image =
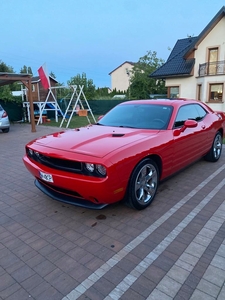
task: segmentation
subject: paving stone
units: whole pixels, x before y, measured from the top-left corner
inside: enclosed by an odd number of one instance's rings
[[[177,175],[160,184],[156,200],[146,210],[140,211],[132,210],[120,203],[108,207],[100,212],[60,203],[49,198],[35,187],[32,176],[25,168],[21,159],[24,154],[24,145],[32,139],[61,129],[38,125],[36,133],[31,133],[29,124],[13,125],[8,135],[0,134],[2,152],[0,156],[1,170],[4,177],[1,181],[0,218],[0,298],[6,300],[23,299],[74,300],[79,294],[79,300],[87,299],[98,300],[107,299],[112,291],[124,300],[140,299],[175,300],[191,299],[202,300],[212,299],[225,300],[224,280],[225,276],[225,212],[224,187],[219,188],[225,177],[225,151],[217,163],[213,164],[201,160]],[[202,205],[198,212],[193,212],[200,203]],[[100,214],[106,217],[101,220],[97,219]],[[216,189],[212,200],[209,195]]]
[[[199,289],[196,289],[190,299],[191,300],[215,300],[215,298],[209,295],[207,295],[207,294],[203,292],[198,290]]]
[[[211,283],[211,282],[204,280],[206,279],[201,279],[197,287],[197,289],[211,296],[216,298],[218,295],[220,291],[220,287],[218,287],[218,286]]]

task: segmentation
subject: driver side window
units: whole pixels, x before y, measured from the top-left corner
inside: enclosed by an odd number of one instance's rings
[[[198,104],[189,104],[182,106],[179,110],[174,124],[174,128],[175,128],[183,126],[185,121],[189,119],[190,120],[200,121],[201,120],[205,117],[206,113]],[[199,112],[200,110],[201,114]]]

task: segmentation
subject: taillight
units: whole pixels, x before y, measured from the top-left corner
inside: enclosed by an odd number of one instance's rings
[[[7,117],[8,116],[6,112],[7,111],[5,111],[2,116],[2,118]]]

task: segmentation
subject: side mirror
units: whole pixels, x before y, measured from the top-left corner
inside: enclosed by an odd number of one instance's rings
[[[98,117],[97,121],[98,121],[105,115],[102,115]]]
[[[193,128],[197,127],[198,123],[197,121],[193,120],[186,120],[184,123],[185,130],[187,128]]]
[[[187,127],[188,128],[193,128],[197,127],[198,123],[197,121],[193,120],[187,120],[183,123],[185,124],[180,128],[175,130],[174,132],[174,136],[179,136],[180,134],[181,133],[185,131]]]

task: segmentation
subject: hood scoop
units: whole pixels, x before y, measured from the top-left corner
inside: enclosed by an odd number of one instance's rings
[[[113,132],[112,137],[121,137],[125,135],[126,134],[120,133],[114,133]]]

